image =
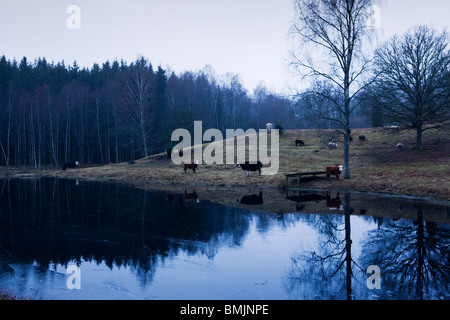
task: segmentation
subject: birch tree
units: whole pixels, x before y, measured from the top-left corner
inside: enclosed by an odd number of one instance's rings
[[[129,104],[132,109],[132,116],[139,129],[143,153],[145,157],[149,156],[148,151],[146,121],[148,114],[151,95],[152,83],[152,77],[153,71],[151,65],[142,57],[130,66],[130,74],[126,83],[128,90],[128,94],[127,98]]]
[[[309,89],[309,94],[313,93],[319,97],[327,99],[335,108],[341,116],[332,120],[339,122],[344,130],[344,178],[350,178],[350,139],[349,134],[351,113],[355,110],[356,105],[352,105],[352,100],[360,91],[364,85],[361,78],[370,66],[371,60],[365,58],[363,44],[372,28],[369,23],[373,10],[374,0],[296,0],[297,17],[292,27],[292,32],[299,45],[293,51],[291,64],[303,79],[307,78],[313,80],[313,91]],[[328,90],[320,90],[325,85]]]

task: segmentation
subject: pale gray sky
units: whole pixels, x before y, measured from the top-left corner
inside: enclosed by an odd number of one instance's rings
[[[130,63],[140,56],[147,57],[154,66],[161,65],[178,73],[188,70],[198,71],[208,64],[220,75],[229,72],[239,74],[245,87],[251,92],[261,81],[278,93],[286,89],[289,80],[286,60],[289,56],[288,31],[294,15],[294,0],[99,0],[0,0],[0,55],[20,61],[24,55],[31,61],[39,57],[44,57],[49,61],[59,62],[63,60],[70,66],[75,59],[81,67],[91,67],[95,63],[101,64],[107,60],[122,59]],[[382,0],[381,15],[382,34],[386,37],[403,32],[417,24],[431,25],[439,29],[449,28],[450,0]],[[66,11],[71,4],[80,7],[80,30],[67,28],[66,22],[70,15]]]

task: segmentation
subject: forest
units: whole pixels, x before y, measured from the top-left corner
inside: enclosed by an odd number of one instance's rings
[[[244,88],[237,74],[219,76],[208,66],[198,72],[186,71],[178,75],[159,66],[155,69],[149,61],[142,57],[131,63],[116,60],[94,65],[90,68],[80,68],[75,61],[67,67],[63,61],[55,63],[42,58],[30,63],[25,56],[20,62],[1,56],[0,64],[0,165],[13,166],[58,166],[67,161],[79,161],[83,164],[103,164],[129,161],[162,152],[176,143],[171,141],[171,133],[178,128],[192,130],[194,121],[203,121],[203,128],[232,129],[265,128],[268,122],[286,129],[299,127],[299,121],[295,114],[292,99],[272,92],[261,84],[251,93]]]

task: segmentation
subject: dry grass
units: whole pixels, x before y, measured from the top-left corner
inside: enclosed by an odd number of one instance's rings
[[[82,166],[74,170],[62,171],[58,168],[45,168],[38,170],[22,168],[18,170],[0,171],[0,175],[8,174],[50,176],[129,183],[137,185],[158,185],[165,188],[171,185],[210,186],[251,186],[286,187],[285,174],[309,171],[323,171],[326,165],[343,164],[342,136],[334,135],[334,130],[287,130],[280,139],[280,165],[278,173],[272,176],[260,176],[252,172],[248,178],[244,172],[233,164],[210,165],[200,164],[198,172],[194,174],[191,169],[185,174],[182,165],[176,165],[163,154],[154,155],[138,160],[132,165],[125,163],[101,166]],[[415,131],[411,130],[396,131],[386,128],[354,129],[352,133],[354,139],[351,145],[351,178],[340,181],[328,181],[324,178],[302,183],[301,188],[318,189],[352,190],[424,197],[430,197],[440,200],[450,201],[450,184],[447,178],[450,174],[450,153],[448,149],[450,138],[450,127],[448,122],[445,127],[425,131],[423,138],[424,151],[415,151]],[[330,138],[339,144],[338,149],[332,150],[325,146]],[[295,147],[295,139],[301,139],[307,144],[303,147]],[[405,146],[405,150],[398,152],[394,146],[401,141]],[[366,141],[358,141],[358,135],[366,135]]]

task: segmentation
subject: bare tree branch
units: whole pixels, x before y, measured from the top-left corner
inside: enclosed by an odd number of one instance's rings
[[[446,31],[439,34],[434,30],[424,26],[419,26],[400,37],[396,36],[388,43],[376,52],[376,64],[377,80],[368,88],[372,96],[392,122],[406,124],[416,129],[417,133],[416,142],[416,148],[422,148],[422,134],[425,124],[431,122],[450,120],[450,63],[449,40]]]
[[[365,59],[362,48],[362,43],[370,28],[367,22],[375,0],[296,0],[297,21],[292,28],[292,33],[298,37],[301,44],[298,51],[301,56],[294,52],[291,65],[296,68],[303,80],[307,77],[311,77],[315,85],[311,92],[329,101],[340,115],[340,118],[324,117],[341,123],[345,133],[344,144],[344,178],[350,178],[350,141],[348,133],[350,128],[350,115],[356,109],[351,104],[353,99],[367,84],[358,84],[359,79],[365,74],[372,64],[372,59]],[[318,92],[321,87],[316,84],[320,81],[326,82],[336,89],[330,91]],[[321,53],[327,53],[326,60],[322,59]],[[311,53],[309,49],[316,50]]]

